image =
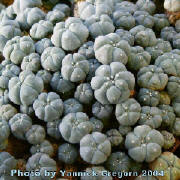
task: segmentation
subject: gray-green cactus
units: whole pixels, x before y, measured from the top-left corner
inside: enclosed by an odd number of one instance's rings
[[[142,125],[140,126],[136,126],[133,131],[127,134],[125,142],[125,146],[128,150],[128,153],[131,158],[138,162],[143,162],[143,161],[147,162],[151,162],[161,155],[161,148],[163,147],[164,143],[164,139],[162,134],[158,131],[154,129],[152,129],[148,126],[146,125]]]
[[[141,68],[138,73],[137,76],[137,82],[140,87],[147,88],[154,90],[163,90],[166,86],[168,82],[168,78],[167,74],[165,74],[162,68],[154,65],[149,65],[149,66]]]
[[[98,132],[93,132],[92,134],[88,134],[83,137],[80,142],[80,154],[82,159],[87,162],[91,164],[100,164],[106,161],[108,157],[111,153],[111,144],[107,137],[107,136],[102,133]]]
[[[78,113],[70,113],[63,117],[62,121],[59,126],[59,129],[63,138],[67,141],[71,143],[79,143],[82,138],[87,134],[91,132],[93,127],[91,122],[89,121],[89,117],[85,114],[87,113],[80,112],[76,112]]]
[[[102,65],[97,69],[95,73],[95,77],[92,78],[91,83],[92,89],[94,89],[94,93],[95,97],[100,103],[105,104],[116,104],[120,103],[125,100],[130,96],[130,92],[134,89],[135,80],[134,75],[127,71],[125,66],[122,63],[118,62],[113,62],[109,65]]]

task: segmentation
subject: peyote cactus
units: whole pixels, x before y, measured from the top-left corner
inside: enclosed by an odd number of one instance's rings
[[[69,113],[65,116],[63,117],[62,121],[59,126],[59,129],[62,136],[65,140],[71,143],[79,143],[82,138],[87,134],[91,132],[93,127],[91,122],[90,122],[88,117],[85,113],[81,112],[76,112],[78,113]]]
[[[141,107],[140,105],[135,99],[131,98],[127,100],[120,104],[118,104],[117,103],[115,112],[116,118],[118,121],[120,125],[133,126],[138,121],[140,117]]]
[[[136,126],[134,129],[134,131],[127,134],[125,142],[125,146],[128,150],[128,153],[131,158],[138,162],[144,162],[142,161],[151,162],[155,160],[155,159],[161,155],[161,148],[164,144],[164,139],[162,134],[158,131],[154,129],[152,129],[148,126],[146,125],[142,125],[140,126]]]
[[[135,47],[131,47],[131,50],[129,58],[127,63],[127,67],[131,70],[136,71],[140,70],[141,68],[149,65],[151,61],[151,55],[141,47],[139,46],[133,46]]]
[[[97,101],[92,105],[92,111],[93,115],[101,120],[105,120],[110,119],[111,116],[113,111],[113,106],[108,104],[107,105],[103,105]]]
[[[132,127],[130,126],[124,126],[120,125],[119,127],[119,131],[121,135],[126,136],[128,133],[132,131]]]
[[[174,122],[172,127],[171,128],[171,132],[176,136],[180,136],[180,118],[177,117]]]
[[[16,36],[7,42],[3,50],[3,54],[6,59],[9,60],[10,60],[15,64],[19,65],[22,61],[24,57],[30,54],[35,52],[35,48],[33,40],[28,36],[22,36],[24,37]]]
[[[80,2],[78,5],[78,13],[81,19],[85,20],[89,17],[93,15],[97,15],[99,16],[103,14],[111,15],[113,10],[114,2],[111,0],[112,1],[106,0],[105,1],[99,0],[95,0],[91,1],[92,0],[85,2]]]
[[[152,128],[155,129],[161,126],[162,120],[162,113],[160,109],[156,107],[143,106],[141,110],[141,113],[140,118],[138,122],[138,123],[142,125],[146,124],[144,125],[148,125]]]
[[[50,39],[46,38],[44,38],[40,40],[35,43],[35,48],[36,52],[40,54],[41,55],[44,51],[46,48],[50,47],[54,46],[53,45]]]
[[[176,97],[178,98],[173,99],[172,103],[173,109],[174,111],[172,112],[175,112],[178,117],[180,117],[180,97]]]
[[[158,106],[161,111],[162,115],[162,127],[164,127],[168,128],[173,126],[173,124],[175,121],[176,116],[174,111],[173,107],[172,107],[168,105],[160,105]]]
[[[64,16],[69,16],[70,14],[70,8],[67,4],[59,3],[57,4],[53,7],[53,10],[58,10],[64,13],[66,15]],[[70,0],[70,1],[71,1],[72,0]]]
[[[78,156],[78,154],[77,150],[73,145],[66,143],[64,145],[63,143],[60,147],[59,145],[58,152],[58,160],[63,162],[67,164],[73,164],[76,160]]]
[[[81,180],[112,180],[112,176],[111,175],[107,176],[105,176],[102,174],[105,170],[106,173],[107,170],[102,166],[92,166],[94,167],[86,168],[85,172],[91,175],[89,176],[83,176],[82,175]],[[97,176],[93,176],[95,171],[96,175]]]
[[[117,3],[116,4],[114,8],[116,12],[116,10],[128,12],[132,14],[137,10],[137,5],[132,3],[133,2],[126,1],[122,1],[121,3],[121,1]]]
[[[93,59],[95,57],[94,48],[94,42],[93,41],[89,41],[85,43],[78,49],[78,53],[84,56],[88,59]]]
[[[17,115],[17,109],[13,106],[10,104],[7,104],[0,106],[0,119],[4,120],[8,122],[16,113]]]
[[[154,28],[157,32],[161,32],[162,29],[170,25],[166,15],[164,14],[154,14],[153,18],[154,16]]]
[[[63,113],[64,107],[63,102],[58,94],[57,94],[53,92],[48,92],[50,93],[41,93],[34,102],[33,104],[33,108],[35,112],[35,114],[38,118],[47,122],[53,121],[60,118]]]
[[[32,120],[28,115],[20,113],[18,113],[12,117],[9,121],[9,125],[12,133],[16,138],[24,140],[27,138],[25,136],[27,132],[32,126]]]
[[[167,87],[167,91],[171,98],[174,98],[179,97],[180,93],[180,85],[179,87],[180,81],[180,77],[170,76],[168,79]]]
[[[115,152],[111,154],[108,159],[106,163],[106,165],[105,163],[107,169],[113,172],[128,171],[130,170],[131,162],[130,158],[123,152]]]
[[[164,27],[161,31],[161,35],[160,33],[162,39],[166,40],[164,41],[168,41],[172,42],[173,38],[177,33],[174,28],[175,27],[169,26],[168,27]]]
[[[110,130],[106,132],[106,134],[110,142],[111,142],[111,146],[113,147],[114,146],[118,146],[122,143],[123,139],[122,135],[120,133],[117,129],[110,129]]]
[[[151,16],[148,12],[144,11],[136,11],[133,16],[134,16],[135,20],[137,25],[142,25],[147,28],[151,28],[151,30],[154,25],[154,20],[153,16]]]
[[[124,64],[126,64],[128,59],[126,52],[125,53],[124,48],[129,49],[130,52],[130,47],[127,41],[122,40],[121,42],[119,35],[115,33],[111,33],[105,36],[100,36],[95,39],[94,48],[96,60],[97,59],[100,63],[105,64],[109,64],[112,62],[120,62]],[[103,53],[103,57],[102,55]]]
[[[4,62],[3,60],[1,64],[2,66],[0,68],[0,88],[7,89],[8,89],[8,85],[9,81],[12,77],[16,77],[18,76],[20,72],[20,68],[14,64],[12,63],[10,63],[12,62],[8,60],[4,60]]]
[[[33,7],[35,8],[27,8],[23,11],[22,11],[19,13],[18,14],[16,18],[16,21],[20,24],[21,28],[26,30],[27,28],[27,30],[31,28],[33,24],[37,23],[41,20],[45,19],[45,14],[42,10],[37,7]]]
[[[27,8],[33,8],[31,7],[41,6],[42,5],[42,1],[40,0],[28,0],[30,1],[22,0],[15,0],[13,4],[13,8],[15,13],[18,14],[23,11]]]
[[[37,97],[43,90],[44,88],[44,84],[42,79],[36,75],[35,75],[30,71],[24,71],[18,76],[20,77],[12,77],[9,82],[9,97],[12,102],[19,105],[23,104],[24,105],[31,105]]]
[[[36,145],[33,145],[30,149],[30,151],[32,155],[38,153],[44,153],[50,156],[51,158],[52,154],[53,156],[54,150],[52,145],[49,141],[45,140],[41,143]]]
[[[180,180],[180,167],[179,158],[174,155],[179,155],[180,119],[180,22],[180,0],[50,0],[0,0],[0,134],[0,180],[15,180],[19,179],[42,180],[48,180],[52,179],[63,180],[71,179],[76,180],[113,180],[117,179],[150,180]]]
[[[32,53],[29,55],[24,57],[21,64],[21,68],[24,72],[24,70],[29,70],[36,73],[40,68],[41,65],[40,60],[40,56],[36,53]]]
[[[31,104],[30,106],[25,105],[20,105],[20,113],[26,114],[31,117],[35,116],[34,115],[34,110]]]
[[[113,18],[114,24],[115,24],[117,28],[122,28],[126,30],[128,30],[132,29],[135,25],[135,18],[132,16],[130,12],[125,12],[124,10],[120,11],[122,10],[118,10],[113,13]]]
[[[80,142],[80,154],[84,161],[85,161],[91,164],[100,164],[106,161],[108,157],[111,153],[111,144],[106,135],[103,134],[99,132],[93,132],[92,134],[88,134],[83,137]]]
[[[83,112],[83,105],[77,100],[73,98],[70,98],[65,101],[64,102],[64,115],[66,115],[70,113]]]
[[[53,34],[51,38],[52,43],[56,46],[58,47],[62,47],[64,50],[69,51],[73,51],[80,47],[86,40],[89,35],[89,32],[87,28],[79,18],[71,17],[64,22],[57,23],[55,27],[54,26]]]
[[[161,130],[161,134],[163,135],[165,141],[164,142],[163,148],[165,149],[169,149],[169,148],[173,147],[174,143],[175,143],[175,139],[172,133],[171,133],[167,131],[163,130],[162,132]]]
[[[171,45],[169,41],[164,41],[163,39],[159,38],[157,40],[157,44],[154,46],[150,47],[146,47],[145,50],[150,53],[152,62],[154,62],[157,58],[165,53],[170,52],[172,49]]]
[[[51,71],[55,72],[61,69],[62,61],[65,56],[65,52],[60,48],[56,47],[47,47],[43,52],[41,56],[41,64],[45,70]]]
[[[57,170],[56,163],[55,161],[46,154],[44,153],[37,153],[33,155],[28,159],[28,161],[26,165],[26,170],[29,171],[37,171],[37,169],[40,173],[40,176],[34,176],[30,175],[30,180],[36,180],[34,179],[39,180],[43,179],[45,180],[49,180],[51,179],[50,176],[45,176],[45,170],[50,172],[51,171],[55,171]]]
[[[27,131],[25,137],[26,135],[26,139],[29,143],[34,145],[42,143],[44,140],[46,135],[45,131],[43,127],[39,125],[32,125],[32,127]]]
[[[152,30],[152,29],[144,27],[145,26],[139,25],[137,26],[136,26],[130,30],[130,32],[133,36],[134,34],[135,39],[135,43],[140,46],[145,47],[152,46],[156,45],[157,41],[155,33]]]
[[[161,91],[160,94],[160,100],[159,104],[161,104],[170,105],[171,101],[170,97],[166,91]]]
[[[126,68],[122,63],[118,62],[113,62],[109,65],[102,65],[97,69],[95,73],[95,77],[92,78],[91,83],[92,89],[95,90],[94,93],[95,98],[101,103],[104,104],[116,104],[120,103],[125,100],[129,97],[132,90],[134,89],[135,79],[133,74],[126,70]]]
[[[8,124],[9,123],[4,120],[0,119],[0,141],[2,142],[6,140],[6,138],[7,140],[10,134],[10,129]]]
[[[34,39],[38,40],[46,37],[53,32],[53,24],[49,21],[41,20],[37,23],[33,24],[30,30],[30,36]]]
[[[66,97],[72,96],[70,95],[74,92],[75,86],[71,81],[63,79],[63,78],[60,72],[59,71],[54,73],[50,82],[50,84],[53,90],[58,93],[62,96],[68,96]]]
[[[138,97],[137,97],[139,102],[140,102],[141,105],[146,106],[153,106],[153,107],[157,106],[160,102],[160,93],[157,91],[152,90],[150,89],[144,88],[140,88],[138,95]]]
[[[51,122],[47,122],[47,133],[49,136],[54,138],[58,140],[61,138],[61,135],[59,131],[59,125],[61,122],[61,118],[60,120],[56,120]]]
[[[158,170],[158,171],[163,173],[164,174],[163,178],[167,180],[178,180],[180,177],[180,169],[179,171],[180,160],[177,156],[170,152],[163,152],[165,153],[161,153],[163,154],[153,162],[150,165],[150,169],[153,170]]]
[[[72,82],[77,82],[85,80],[86,77],[89,72],[89,63],[84,56],[78,53],[74,53],[76,54],[70,54],[64,57],[63,61],[62,62],[62,66],[61,71],[62,75],[65,80],[68,80]]]
[[[89,61],[89,73],[87,74],[86,81],[89,82],[91,81],[92,77],[93,77],[95,76],[95,72],[97,68],[102,64],[100,63],[99,62],[99,61],[95,59],[91,59],[87,61]]]
[[[155,61],[155,65],[162,68],[164,72],[170,76],[176,76],[180,77],[180,70],[179,72],[180,64],[180,55],[172,53],[164,53],[164,54],[158,57]]]
[[[46,16],[46,20],[52,23],[53,24],[55,24],[64,20],[65,18],[65,14],[57,9],[52,10],[54,11],[49,11]]]
[[[0,177],[4,175],[10,175],[11,170],[15,168],[16,168],[17,162],[17,161],[12,155],[7,152],[0,152]]]
[[[94,117],[92,117],[89,119],[92,124],[93,127],[92,132],[102,132],[102,130],[104,126],[103,122],[100,120]]]
[[[15,37],[16,36],[21,36],[22,34],[20,28],[20,27],[17,21],[13,20],[5,19],[6,20],[2,20],[0,23],[0,33],[1,39],[5,42],[0,42],[2,43],[0,51],[3,51],[3,49],[7,41]]]
[[[83,83],[78,86],[77,87],[76,92],[75,90],[74,97],[78,100],[79,100],[80,103],[85,104],[91,104],[92,101],[94,97],[92,88],[91,87],[89,83]]]
[[[123,29],[118,29],[114,32],[119,35],[120,39],[125,40],[132,46],[134,45],[134,37],[130,32]]]
[[[151,14],[153,14],[155,12],[156,8],[156,6],[154,2],[150,0],[146,1],[147,0],[139,0],[136,2],[137,8],[138,10],[142,10],[146,11]]]
[[[88,28],[90,34],[94,39],[99,36],[102,35],[106,35],[110,33],[113,33],[115,29],[114,24],[113,26],[113,21],[111,19],[108,15],[102,14],[104,15],[99,16],[93,15],[86,19],[85,23],[84,23]]]
[[[140,87],[147,88],[154,90],[163,90],[167,84],[168,82],[168,78],[167,74],[165,74],[162,68],[154,65],[149,65],[149,66],[141,68],[138,73],[137,76],[137,82]]]

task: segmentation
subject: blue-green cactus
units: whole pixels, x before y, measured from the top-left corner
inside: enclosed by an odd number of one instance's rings
[[[83,160],[91,164],[100,164],[106,161],[109,156],[110,156],[111,152],[111,144],[107,137],[107,136],[102,133],[98,132],[93,132],[92,134],[88,134],[83,137],[80,142],[80,155]]]
[[[134,75],[130,72],[126,70],[126,68],[122,63],[118,62],[113,62],[109,65],[102,65],[97,69],[95,73],[95,77],[92,78],[91,83],[92,88],[94,91],[94,95],[97,100],[102,104],[117,104],[122,102],[129,98],[131,91],[134,89],[135,81]]]
[[[41,64],[40,58],[39,54],[35,53],[31,53],[30,55],[24,57],[21,64],[21,69],[23,70],[27,70],[31,71],[35,73],[38,72],[39,68],[40,70]]]
[[[52,178],[49,176],[45,176],[45,170],[49,172],[52,171],[50,172],[55,172],[57,171],[56,162],[56,161],[49,157],[47,154],[43,153],[37,153],[33,155],[28,159],[26,166],[26,170],[29,171],[38,171],[40,172],[40,176],[36,176],[30,175],[29,179],[32,180],[42,180],[42,179],[46,180],[50,180]]]
[[[78,152],[76,148],[72,145],[67,143],[63,143],[65,144],[60,145],[58,149],[58,160],[67,164],[72,164],[76,161],[78,156]]]
[[[89,117],[85,114],[87,113],[80,112],[76,112],[78,113],[70,113],[63,117],[62,121],[59,126],[59,130],[63,138],[67,141],[71,143],[79,143],[82,138],[87,134],[91,132],[93,127],[91,122],[89,121]]]
[[[160,102],[160,93],[157,91],[152,90],[150,89],[144,88],[140,88],[137,98],[141,105],[146,106],[157,106]]]
[[[117,104],[116,107],[115,112],[116,118],[118,121],[120,125],[127,126],[131,126],[135,125],[138,120],[139,120],[141,112],[141,107],[139,103],[134,99],[133,98],[129,98],[129,99],[125,101],[120,104]]]
[[[28,115],[20,113],[18,113],[12,117],[9,121],[9,125],[12,133],[16,138],[23,140],[27,139],[26,138],[25,136],[29,129],[31,129],[32,125],[32,120]]]
[[[167,74],[165,74],[162,68],[154,65],[149,65],[149,66],[141,68],[138,73],[137,76],[137,82],[140,87],[147,88],[154,90],[163,90],[166,86],[168,82],[168,78]]]
[[[66,115],[70,113],[83,112],[83,106],[79,101],[74,98],[70,98],[64,101],[64,115]]]
[[[140,11],[136,11],[133,16],[134,16],[134,17],[136,21],[136,25],[142,25],[147,28],[151,28],[151,30],[154,25],[154,20],[153,16],[152,16],[146,11],[142,11],[142,10]]]
[[[34,39],[38,40],[46,37],[53,32],[53,24],[49,21],[41,20],[37,23],[33,24],[30,30],[30,36]]]
[[[125,142],[125,146],[128,150],[128,153],[130,157],[134,160],[138,162],[143,162],[143,161],[147,162],[151,162],[161,155],[161,149],[164,144],[164,139],[162,134],[158,131],[154,129],[152,129],[148,126],[146,125],[142,125],[140,126],[136,126],[133,131],[127,134]]]
[[[82,84],[78,85],[74,94],[74,96],[80,103],[85,104],[91,104],[92,101],[94,97],[93,91],[90,84],[88,83],[80,83]]]
[[[54,26],[53,34],[51,38],[51,40],[54,45],[58,47],[60,47],[67,51],[73,51],[80,47],[87,39],[89,35],[89,32],[87,28],[79,18],[74,17],[70,17],[64,22],[57,23],[55,27]]]
[[[162,120],[162,113],[160,109],[156,107],[144,106],[143,106],[141,110],[141,115],[139,120],[138,123],[142,125],[148,125],[152,128],[155,129],[161,126]]]
[[[86,77],[89,72],[89,63],[84,56],[78,53],[73,53],[75,54],[70,54],[66,55],[62,62],[61,75],[62,73],[63,78],[72,82],[79,82],[85,80]]]
[[[34,145],[30,148],[30,151],[32,155],[38,153],[44,153],[50,156],[51,157],[54,153],[53,145],[47,140],[44,140],[42,143]]]
[[[44,141],[46,134],[46,133],[44,129],[41,125],[32,125],[32,127],[27,131],[25,135],[26,137],[26,139],[29,143],[34,145],[42,143]]]
[[[16,21],[20,24],[21,28],[25,30],[29,30],[33,25],[33,24],[37,23],[41,20],[44,20],[46,15],[40,8],[36,7],[32,8],[27,8],[23,11],[22,11],[19,13],[18,14],[16,18]]]
[[[30,54],[35,52],[35,48],[33,40],[28,36],[22,36],[24,37],[16,36],[7,42],[3,50],[3,56],[8,60],[10,60],[15,64],[19,65],[22,61],[24,57]]]
[[[107,15],[104,14],[100,16],[94,15],[93,15],[86,19],[84,24],[88,27],[89,32],[91,36],[91,37],[95,39],[97,37],[102,35],[106,35],[110,33],[113,33],[115,29],[114,25],[113,24],[113,20],[112,22],[111,18]]]
[[[35,112],[35,114],[38,118],[47,122],[53,121],[60,118],[63,113],[64,107],[63,102],[58,94],[57,94],[53,92],[45,93],[44,92],[40,94],[34,102],[33,104],[33,108]]]

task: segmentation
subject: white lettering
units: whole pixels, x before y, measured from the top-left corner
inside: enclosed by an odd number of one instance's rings
[[[11,171],[11,176],[15,176],[13,175],[17,173],[17,172],[18,171],[14,169],[12,170]]]
[[[60,170],[61,176],[65,176],[66,171],[64,171]]]

